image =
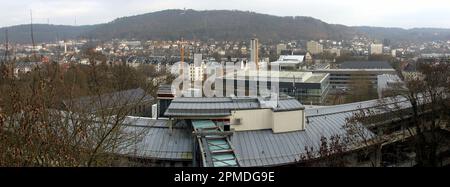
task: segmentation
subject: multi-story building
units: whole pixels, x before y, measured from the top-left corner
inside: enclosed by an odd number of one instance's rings
[[[307,43],[307,51],[314,55],[318,54],[323,53],[323,46],[319,43],[315,41],[310,41],[308,42]]]
[[[297,70],[300,68],[301,64],[303,64],[305,60],[305,56],[303,55],[281,55],[277,61],[273,62],[270,63],[273,65],[277,65],[279,66],[281,70]]]
[[[340,65],[337,69],[315,69],[311,72],[318,73],[330,73],[330,83],[332,88],[347,88],[356,80],[367,80],[371,81],[373,85],[377,85],[378,79],[378,75],[388,74],[395,75],[397,74],[396,70],[392,68],[392,67],[388,62],[384,61],[348,61],[350,62],[345,62]]]
[[[259,61],[259,43],[258,39],[254,38],[253,40],[252,38],[250,45],[251,53],[250,58],[250,62],[258,63]]]
[[[370,47],[370,55],[378,55],[383,54],[383,45],[381,44],[371,44]]]
[[[189,65],[189,76],[191,81],[203,81],[205,77],[205,73],[206,65],[202,58],[202,54],[194,54],[194,62]]]
[[[279,44],[276,46],[277,54],[278,55],[280,55],[282,51],[286,50],[287,49],[287,45],[285,44]]]
[[[223,93],[232,92],[236,95],[240,95],[242,94],[249,95],[252,91],[259,95],[264,93],[259,92],[262,84],[267,82],[267,88],[271,88],[274,83],[271,79],[273,78],[278,81],[279,88],[279,92],[295,98],[302,103],[313,104],[323,104],[328,94],[330,88],[329,73],[317,73],[293,71],[279,71],[279,73],[259,71],[240,71],[233,73],[229,73],[222,77],[219,77],[218,80],[223,82],[224,90],[217,90]],[[233,82],[235,85],[226,85],[227,82]],[[250,86],[255,84],[256,88]]]

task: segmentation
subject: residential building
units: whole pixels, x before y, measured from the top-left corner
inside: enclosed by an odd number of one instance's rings
[[[253,40],[252,38],[250,45],[251,53],[250,58],[250,62],[259,63],[259,43],[258,39],[254,38]]]
[[[202,54],[194,54],[194,62],[190,64],[189,65],[189,76],[191,81],[203,81],[205,77],[206,65],[202,58]]]
[[[370,50],[370,55],[379,55],[383,54],[383,45],[381,44],[371,44],[370,47],[369,52]]]
[[[282,51],[286,50],[287,49],[287,45],[285,44],[278,44],[276,47],[277,55],[280,55]]]
[[[307,43],[307,51],[311,53],[313,55],[314,55],[318,54],[323,53],[323,46],[319,43],[315,41],[310,41],[308,42]]]

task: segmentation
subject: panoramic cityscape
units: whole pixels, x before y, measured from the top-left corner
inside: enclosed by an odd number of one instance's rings
[[[276,1],[259,2],[251,1],[241,4],[243,8],[231,4],[184,1],[150,2],[138,0],[127,3],[116,1],[80,1],[80,8],[71,8],[71,1],[40,0],[7,3],[0,22],[0,167],[258,167],[450,167],[450,98],[450,28],[449,15],[429,15],[412,21],[433,6],[412,0],[410,12],[391,13],[402,4],[394,3],[376,20],[371,13],[363,14],[361,4],[353,7],[360,17],[343,14],[339,18],[341,6],[328,0],[322,1],[330,15],[323,10],[306,10],[317,8],[317,4],[304,1],[287,1],[280,7]],[[194,181],[193,176],[181,176],[175,176],[175,181]],[[272,180],[270,175],[262,175],[258,180]],[[360,3],[370,6],[371,2],[350,1],[345,3]],[[450,4],[442,0],[441,7],[450,8]],[[98,6],[107,7],[110,11],[100,8],[97,13],[93,12]],[[206,179],[197,179],[206,183]]]

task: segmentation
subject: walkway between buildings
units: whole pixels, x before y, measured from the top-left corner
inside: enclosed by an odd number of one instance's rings
[[[229,138],[230,132],[224,132],[222,128],[217,125],[217,124],[210,120],[192,120],[192,125],[199,144],[201,157],[204,167],[239,167],[238,161],[234,152],[234,150],[230,142]]]

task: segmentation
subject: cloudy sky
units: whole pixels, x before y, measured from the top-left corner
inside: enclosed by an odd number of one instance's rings
[[[198,10],[229,9],[245,10],[281,16],[309,16],[317,18],[329,23],[335,23],[356,26],[366,25],[371,26],[401,27],[405,28],[422,27],[431,27],[450,28],[450,0],[445,0],[0,0],[0,27],[30,23],[30,9],[33,13],[34,22],[39,23],[74,25],[105,23],[119,17],[128,16],[168,9],[194,9]]]

